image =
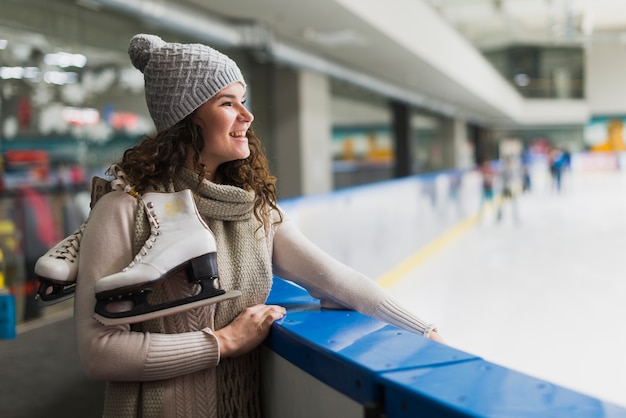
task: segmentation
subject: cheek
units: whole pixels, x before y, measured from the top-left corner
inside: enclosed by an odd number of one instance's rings
[[[223,138],[225,134],[221,130],[215,129],[215,125],[211,125],[203,131],[203,136],[205,147],[212,147],[219,146],[220,143],[225,141]]]

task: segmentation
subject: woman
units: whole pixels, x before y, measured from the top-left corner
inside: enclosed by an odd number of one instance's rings
[[[264,305],[274,274],[300,284],[329,306],[340,305],[372,316],[381,320],[439,340],[433,327],[413,315],[395,302],[373,281],[334,260],[306,239],[280,210],[276,203],[275,180],[270,174],[259,140],[250,128],[254,117],[245,106],[246,84],[237,65],[226,56],[204,45],[167,43],[155,36],[141,34],[131,40],[129,54],[134,65],[144,73],[147,104],[158,132],[127,151],[119,165],[129,183],[142,196],[157,191],[169,193],[191,189],[200,215],[212,231],[216,241],[220,288],[241,291],[241,297],[195,308],[133,325],[105,326],[94,319],[94,290],[99,279],[120,271],[131,262],[150,234],[146,212],[141,200],[128,193],[113,191],[103,196],[93,208],[81,241],[76,297],[76,317],[79,352],[85,368],[92,378],[108,380],[104,416],[259,417],[257,347],[268,334],[272,323],[286,314],[284,307]],[[188,283],[183,272],[164,280],[155,293],[156,302],[184,298],[197,292],[196,286]]]

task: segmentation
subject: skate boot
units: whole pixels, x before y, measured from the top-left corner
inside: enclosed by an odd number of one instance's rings
[[[78,257],[79,245],[86,223],[85,222],[72,234],[57,244],[36,261],[34,272],[40,283],[37,293],[35,297],[41,307],[61,302],[73,296],[75,288],[78,266]]]
[[[213,234],[198,213],[191,191],[187,189],[176,193],[147,193],[142,197],[151,229],[151,234],[133,261],[123,271],[103,278],[97,281],[95,287],[96,299],[95,318],[105,325],[130,324],[168,315],[240,296],[240,291],[225,291],[216,287],[215,281],[218,277],[216,246]],[[193,296],[153,305],[148,301],[148,296],[154,287],[158,286],[173,274],[182,270],[186,270],[188,282],[200,284],[200,292]],[[119,311],[120,306],[128,309]],[[115,309],[109,310],[112,305]]]
[[[36,261],[35,268],[35,273],[40,283],[37,293],[35,297],[40,306],[46,306],[58,303],[70,298],[74,295],[78,268],[78,254],[81,240],[87,221],[85,221],[74,233],[57,244]],[[125,174],[117,165],[112,165],[107,172],[115,177],[111,182],[97,176],[93,177],[90,208],[92,209],[99,199],[105,194],[113,190],[123,191],[137,197],[138,195],[128,183]]]

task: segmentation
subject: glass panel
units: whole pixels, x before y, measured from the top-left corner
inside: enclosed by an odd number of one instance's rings
[[[416,174],[430,172],[443,169],[443,142],[441,139],[441,125],[438,117],[417,111],[414,111],[411,120],[411,125],[413,149],[414,159],[413,158],[412,172]]]
[[[504,49],[483,52],[485,56],[492,64],[524,97],[533,98],[575,98],[579,99],[584,97],[584,53],[582,47],[552,47],[515,46]]]
[[[380,97],[353,87],[334,82],[333,86],[331,103],[333,152],[333,180],[335,189],[391,179],[393,175],[394,151],[393,133],[391,127],[391,113],[387,102]]]

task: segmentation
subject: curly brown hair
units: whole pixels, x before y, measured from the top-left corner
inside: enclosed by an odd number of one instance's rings
[[[200,154],[204,147],[202,128],[192,122],[192,115],[189,115],[172,127],[162,131],[153,136],[146,135],[138,145],[126,150],[119,165],[136,191],[140,194],[157,189],[170,181],[187,163],[189,148],[193,153],[192,159],[194,166],[194,170],[198,175],[198,187],[203,180],[207,169],[200,161]],[[270,172],[268,163],[262,148],[261,142],[250,127],[246,133],[251,154],[246,159],[236,160],[224,163],[219,166],[215,175],[215,182],[239,187],[245,190],[255,192],[254,210],[256,219],[267,226],[270,218],[270,211],[277,208],[276,179]]]

